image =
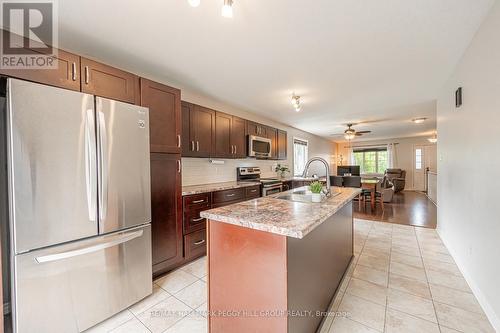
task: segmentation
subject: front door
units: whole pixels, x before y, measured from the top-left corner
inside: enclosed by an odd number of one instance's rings
[[[426,191],[426,170],[432,171],[436,172],[436,145],[414,145],[413,160],[413,186],[414,190],[419,191]]]

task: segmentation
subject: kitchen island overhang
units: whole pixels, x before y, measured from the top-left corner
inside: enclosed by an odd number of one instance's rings
[[[336,190],[338,194],[320,203],[293,202],[269,197],[261,198],[203,212],[202,216],[208,218],[208,292],[209,332],[314,332],[320,325],[336,292],[353,256],[353,234],[352,199],[360,193],[359,189],[343,188]]]

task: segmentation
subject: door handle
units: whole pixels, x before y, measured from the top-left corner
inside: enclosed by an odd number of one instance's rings
[[[99,146],[99,164],[101,176],[101,180],[99,185],[100,219],[103,220],[107,217],[108,195],[108,173],[107,150],[107,138],[105,118],[103,111],[98,110],[98,124]]]
[[[181,173],[181,160],[177,160],[177,165],[178,173]]]
[[[194,242],[194,245],[200,245],[206,242],[204,241],[206,240],[200,240],[196,242]]]
[[[97,176],[96,163],[97,155],[96,148],[97,150],[96,142],[94,116],[94,110],[90,109],[86,111],[85,128],[85,159],[86,183],[87,197],[89,220],[95,223],[97,215]]]
[[[37,257],[35,259],[37,263],[43,263],[56,261],[73,257],[87,254],[95,252],[118,245],[142,236],[143,234],[143,229],[122,234],[120,234],[103,238],[108,241],[103,241],[103,239],[98,239],[95,244],[88,246],[84,246],[71,250],[43,256]]]
[[[238,146],[234,145],[234,154],[238,153],[237,152],[237,147]]]
[[[192,219],[192,222],[199,222],[205,219],[206,218],[201,217],[200,218],[196,218]]]
[[[236,194],[233,193],[231,194],[226,194],[227,197],[232,197]]]
[[[192,202],[193,204],[200,203],[206,201],[203,199],[199,200],[195,200]]]
[[[89,84],[90,78],[90,76],[89,67],[87,66],[84,67],[85,77],[85,84]]]
[[[196,146],[198,152],[199,150],[199,141],[196,141]]]
[[[231,145],[231,154],[234,154],[234,145]]]
[[[191,151],[195,151],[195,145],[194,141],[191,141]]]
[[[180,148],[181,146],[181,136],[179,135],[177,135],[177,147]]]
[[[72,62],[72,80],[75,81],[76,81],[76,63],[74,62]]]

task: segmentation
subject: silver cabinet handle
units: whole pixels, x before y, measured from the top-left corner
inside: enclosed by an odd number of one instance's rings
[[[106,125],[104,113],[100,110],[98,110],[98,124],[99,146],[99,167],[101,175],[101,180],[99,186],[100,217],[100,220],[104,220],[107,216],[108,196],[108,173],[107,150],[108,149],[107,142],[107,138]],[[98,105],[98,109],[102,108]]]
[[[75,81],[76,81],[76,63],[74,62],[72,62],[72,80]]]
[[[177,147],[180,148],[181,146],[181,136],[179,135],[177,135]]]
[[[200,203],[206,201],[203,199],[199,200],[195,200],[192,202],[193,204]]]
[[[178,173],[181,173],[181,160],[177,160],[177,165]]]
[[[94,111],[90,109],[86,111],[85,132],[85,159],[86,163],[85,167],[86,175],[86,184],[88,208],[89,220],[95,223],[97,216],[97,172],[96,168],[97,150],[95,130],[95,124]]]
[[[234,145],[231,145],[231,154],[234,154]]]
[[[90,76],[89,67],[87,66],[84,67],[85,75],[85,84],[89,84],[90,78]]]
[[[194,141],[191,141],[191,151],[195,151],[195,145]]]
[[[107,237],[103,239],[97,239],[95,244],[89,246],[85,246],[68,251],[37,257],[35,259],[37,263],[43,263],[61,260],[81,255],[87,254],[115,246],[126,242],[139,237],[143,236],[143,230],[140,230],[131,232]],[[102,241],[107,240],[109,241]]]
[[[195,244],[193,245],[200,245],[206,242],[204,241],[206,240],[201,240],[193,243]]]
[[[258,190],[254,189],[249,192],[254,193]]]
[[[227,197],[232,197],[236,194],[233,193],[231,194],[226,194]]]
[[[237,147],[238,146],[234,145],[234,154],[238,153],[237,152]]]
[[[196,141],[196,150],[199,151],[199,141]]]
[[[192,222],[198,222],[203,220],[206,218],[201,217],[200,218],[196,218],[192,219]]]

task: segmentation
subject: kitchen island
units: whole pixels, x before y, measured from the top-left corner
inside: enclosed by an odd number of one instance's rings
[[[303,187],[286,192],[202,212],[201,216],[208,218],[208,290],[209,332],[315,332],[320,325],[353,256],[353,236],[352,199],[360,193],[360,189],[348,188],[332,188],[332,195],[319,203],[292,201],[292,197],[300,197],[308,188]]]

